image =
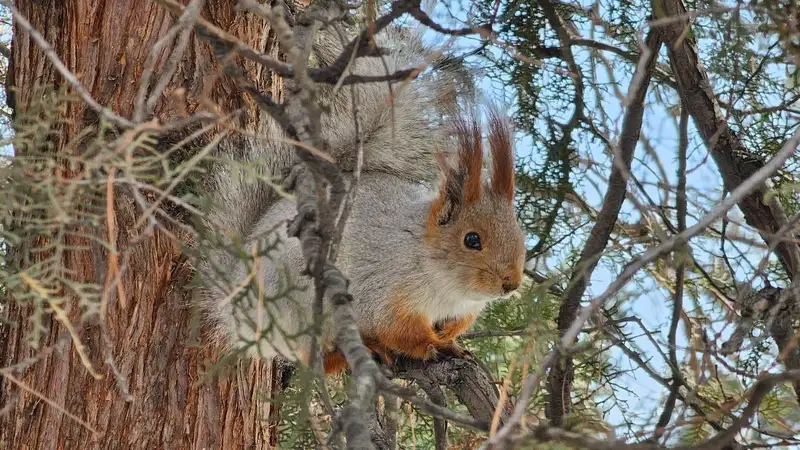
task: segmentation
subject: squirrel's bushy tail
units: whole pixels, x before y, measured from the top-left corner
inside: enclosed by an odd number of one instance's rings
[[[454,77],[440,75],[447,68],[442,68],[438,76],[426,73],[412,81],[392,83],[391,92],[388,82],[359,83],[355,87],[363,147],[363,171],[387,173],[415,181],[433,181],[438,173],[434,153],[444,151],[447,134],[439,118],[441,101],[455,96]],[[283,170],[293,164],[294,147],[286,142],[285,135],[276,122],[263,113],[258,137],[241,137],[220,145],[220,155],[231,160],[231,164],[221,164],[212,175],[210,189],[219,205],[209,212],[209,220],[216,230],[244,237],[248,236],[256,222],[278,197],[270,183],[254,181],[253,174],[274,179],[276,183]],[[390,26],[375,36],[375,42],[389,54],[381,57],[360,57],[353,66],[353,74],[373,76],[390,74],[403,69],[432,67],[442,60],[441,56],[423,45],[421,32]],[[344,172],[355,170],[357,150],[351,86],[341,86],[335,94],[332,85],[319,84],[319,97],[325,108],[321,125],[322,134],[329,144],[328,150]],[[318,32],[312,51],[312,66],[328,66],[342,53],[344,45],[338,33],[331,26]],[[349,33],[345,39],[351,39],[355,34]]]

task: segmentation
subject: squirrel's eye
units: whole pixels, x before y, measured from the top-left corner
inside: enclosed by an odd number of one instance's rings
[[[480,237],[476,232],[470,232],[465,235],[464,242],[465,247],[475,250],[480,250],[482,249]]]

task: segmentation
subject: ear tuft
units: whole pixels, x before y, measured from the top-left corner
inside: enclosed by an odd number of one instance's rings
[[[442,154],[435,155],[441,169],[442,178],[439,193],[435,201],[431,205],[427,226],[429,231],[433,233],[438,227],[451,223],[462,207],[473,205],[478,202],[483,194],[481,175],[483,159],[482,137],[480,123],[474,113],[466,114],[454,111],[451,116],[458,147],[458,159],[457,166],[453,167]]]
[[[465,118],[465,115],[457,115],[455,119],[455,128],[458,139],[459,149],[459,171],[464,174],[463,187],[465,205],[472,205],[479,201],[482,195],[481,176],[483,157],[482,139],[480,122],[474,113],[470,113]]]
[[[513,201],[515,190],[515,175],[514,158],[512,146],[512,131],[507,119],[499,114],[496,109],[490,108],[488,113],[489,117],[489,139],[492,155],[493,166],[490,187],[493,193],[511,202]]]

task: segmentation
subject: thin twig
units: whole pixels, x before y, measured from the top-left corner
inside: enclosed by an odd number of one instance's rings
[[[683,309],[683,297],[685,281],[685,272],[688,246],[684,246],[677,249],[675,254],[676,262],[675,270],[676,276],[672,316],[668,334],[669,358],[672,374],[672,385],[663,410],[656,425],[656,429],[652,438],[652,442],[657,442],[663,434],[665,428],[669,423],[675,407],[680,387],[684,384],[677,356],[677,329]],[[688,112],[682,107],[679,126],[678,178],[676,202],[677,210],[678,231],[683,232],[686,228],[687,205],[686,188],[686,176],[688,137]]]

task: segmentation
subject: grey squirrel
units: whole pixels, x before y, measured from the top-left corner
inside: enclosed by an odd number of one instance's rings
[[[480,122],[460,115],[444,123],[436,102],[453,87],[441,78],[423,76],[413,82],[395,85],[392,98],[385,82],[357,85],[363,144],[363,168],[354,203],[341,240],[337,265],[348,278],[363,341],[371,351],[389,362],[396,354],[425,359],[444,353],[458,356],[463,352],[454,340],[471,326],[488,301],[511,295],[521,284],[525,254],[524,239],[513,208],[514,170],[510,131],[507,122],[493,113],[489,121],[492,168],[490,181],[483,176],[483,149]],[[211,251],[197,269],[201,279],[200,302],[215,331],[217,339],[252,356],[271,357],[279,355],[291,361],[310,362],[313,293],[313,281],[302,274],[304,266],[299,240],[287,238],[286,222],[297,214],[293,201],[279,197],[267,183],[251,182],[227,165],[218,166],[209,187],[217,202],[208,215],[208,226],[225,236],[225,244],[239,243],[238,251],[220,248]],[[380,75],[423,65],[433,57],[418,34],[398,28],[387,28],[373,38],[389,55],[357,58],[354,73],[362,75]],[[322,118],[321,131],[342,171],[351,173],[355,165],[356,141],[350,91],[347,87],[334,92],[330,86],[320,86],[320,96],[331,111]],[[278,139],[267,142],[246,139],[235,147],[220,148],[220,152],[269,176],[277,176],[293,163],[294,147]],[[343,50],[339,35],[327,28],[318,32],[311,56],[320,67],[331,63]],[[333,327],[324,322],[321,337],[326,374],[343,371],[348,365],[335,346]],[[275,121],[267,120],[260,131],[266,136],[285,136]]]

